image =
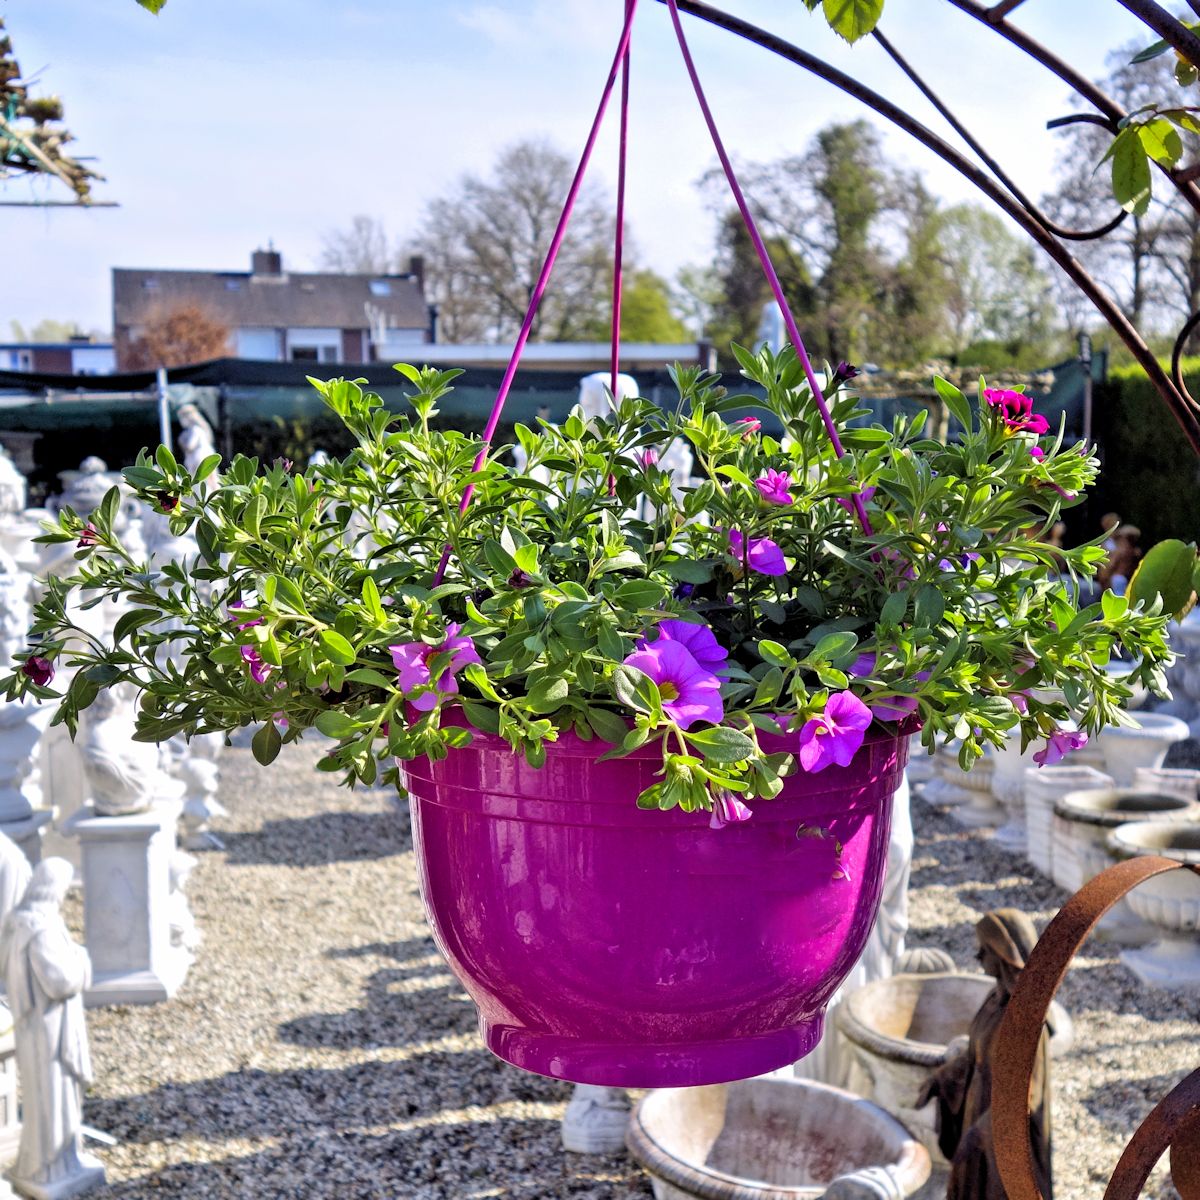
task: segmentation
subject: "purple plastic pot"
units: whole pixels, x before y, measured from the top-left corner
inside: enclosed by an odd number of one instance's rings
[[[900,736],[872,732],[850,767],[790,777],[780,798],[757,802],[752,820],[713,830],[707,813],[639,811],[634,799],[662,766],[657,749],[598,764],[606,745],[569,736],[550,746],[543,769],[533,769],[498,737],[476,734],[472,745],[435,764],[421,758],[404,765],[423,896],[438,945],[479,1008],[482,1036],[493,1053],[515,1065],[553,1078],[611,1086],[652,1087],[713,1084],[765,1073],[805,1056],[821,1037],[826,1002],[860,955],[877,914],[887,856],[892,800],[907,758],[907,729]],[[799,825],[827,830],[826,837],[796,837]]]

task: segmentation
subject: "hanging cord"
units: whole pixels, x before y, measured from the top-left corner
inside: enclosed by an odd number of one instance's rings
[[[619,134],[618,166],[612,312],[610,384],[614,405],[618,400],[618,384],[623,275],[623,246],[625,226],[624,218],[625,202],[631,43],[627,42],[622,62],[621,100]],[[634,0],[626,0],[626,21],[630,18]]]
[[[482,443],[473,465],[473,473],[481,470],[485,462],[520,360],[529,337],[533,321],[540,304],[568,225],[621,64],[627,54],[637,0],[627,0],[627,9],[621,36],[588,137],[540,273],[530,299],[527,311],[482,437]],[[443,582],[452,547],[447,543],[434,576],[434,587]],[[468,509],[476,486],[472,483],[465,488],[459,506],[460,514]]]
[[[782,313],[789,337],[798,356],[836,456],[840,459],[845,453],[834,422],[777,275],[737,179],[714,120],[695,67],[681,23],[676,0],[667,0],[676,35],[688,73],[724,172],[763,270]],[[870,536],[872,528],[860,493],[854,492],[850,499],[864,532]]]

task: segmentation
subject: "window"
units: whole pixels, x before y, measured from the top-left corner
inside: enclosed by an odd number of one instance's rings
[[[148,291],[155,291],[159,290],[159,280],[152,278],[147,278],[142,281],[143,290]]]
[[[238,291],[241,287],[241,281],[237,279],[227,278],[225,281],[225,289],[231,291]]]
[[[372,294],[376,296],[391,296],[391,285],[390,281],[384,280],[371,280],[369,283],[369,289]]]
[[[317,347],[305,346],[293,346],[291,349],[291,361],[298,362],[316,362],[320,361],[319,350]]]

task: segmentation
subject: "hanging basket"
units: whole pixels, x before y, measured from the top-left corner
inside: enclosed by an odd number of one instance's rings
[[[689,1086],[730,1081],[777,1069],[806,1055],[821,1037],[826,1002],[860,956],[878,911],[887,856],[892,802],[908,756],[908,732],[871,734],[849,767],[791,776],[779,797],[757,804],[752,820],[713,830],[707,813],[641,811],[634,799],[662,767],[659,753],[644,750],[609,762],[596,761],[607,745],[567,735],[549,747],[544,767],[535,770],[496,736],[476,734],[471,745],[434,764],[422,759],[404,764],[422,893],[438,945],[479,1009],[482,1036],[494,1054],[521,1068],[572,1082],[629,1087]]]

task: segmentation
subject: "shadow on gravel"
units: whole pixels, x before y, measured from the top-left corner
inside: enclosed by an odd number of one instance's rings
[[[494,1200],[644,1200],[652,1195],[648,1180],[627,1158],[569,1155],[561,1150],[557,1120],[503,1118],[473,1122],[450,1122],[379,1135],[347,1132],[292,1130],[277,1145],[259,1153],[212,1162],[180,1164],[151,1172],[136,1180],[111,1184],[104,1195],[123,1200],[170,1196],[323,1200],[329,1198],[360,1200]]]
[[[302,1136],[312,1138],[417,1120],[423,1123],[443,1111],[508,1102],[567,1100],[570,1085],[542,1079],[502,1063],[482,1048],[457,1052],[433,1051],[398,1062],[366,1062],[339,1068],[303,1068],[275,1071],[247,1068],[211,1079],[164,1084],[137,1096],[87,1100],[87,1120],[125,1143],[142,1144],[197,1139],[217,1143],[234,1140]]]
[[[1188,1073],[1187,1069],[1139,1078],[1124,1078],[1107,1082],[1089,1093],[1082,1101],[1084,1108],[1105,1128],[1123,1133],[1127,1138],[1132,1136],[1136,1128],[1145,1117]]]
[[[252,832],[219,832],[225,845],[229,865],[284,864],[303,867],[327,865],[334,862],[359,861],[391,857],[411,850],[411,836],[407,816],[391,810],[371,813],[343,812],[321,813],[308,817],[266,821],[259,830]]]

